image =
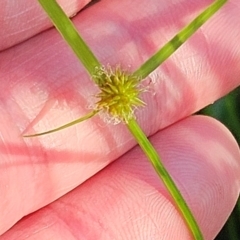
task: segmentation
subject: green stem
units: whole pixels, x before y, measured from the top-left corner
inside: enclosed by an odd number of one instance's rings
[[[134,72],[135,75],[140,76],[142,80],[143,79],[145,78],[153,71],[176,51],[185,41],[189,38],[216,12],[228,1],[226,0],[217,0],[211,5],[207,8],[199,15],[188,25],[185,27],[167,43],[155,54],[149,59],[138,69]]]
[[[24,135],[23,137],[27,138],[30,137],[34,137],[48,134],[62,130],[71,126],[77,124],[86,120],[92,117],[98,113],[99,111],[97,110],[95,110],[91,112],[84,116],[73,121],[59,127],[49,130],[45,132],[38,133],[29,135]]]
[[[180,192],[169,174],[162,163],[161,159],[157,152],[152,145],[138,124],[134,119],[132,119],[127,123],[128,128],[133,135],[144,152],[147,156],[158,175],[161,179],[170,193],[182,215],[185,220],[187,225],[191,231],[193,236],[194,236],[194,239],[198,240],[202,240],[203,238],[202,234],[194,217]]]
[[[97,68],[101,67],[101,65],[90,49],[84,41],[80,36],[73,24],[72,22],[64,12],[55,0],[39,0],[39,2],[48,15],[51,20],[68,44],[72,49],[84,66],[91,76],[93,76]]]

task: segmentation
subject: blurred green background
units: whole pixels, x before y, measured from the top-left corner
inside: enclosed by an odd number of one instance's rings
[[[232,133],[235,137],[240,146],[240,86],[233,91],[224,97],[220,99],[213,104],[205,108],[198,112],[198,114],[202,114],[207,115],[213,117],[217,119],[225,125]],[[238,202],[233,211],[231,215],[219,234],[214,240],[240,240],[240,197]]]

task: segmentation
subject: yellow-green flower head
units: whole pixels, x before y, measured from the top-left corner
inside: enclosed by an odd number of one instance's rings
[[[95,110],[102,111],[106,113],[116,123],[122,121],[126,123],[132,118],[135,118],[134,111],[137,107],[146,105],[138,96],[146,89],[141,86],[139,77],[127,72],[120,69],[120,67],[116,67],[114,70],[109,67],[106,68],[102,67],[101,69],[97,69],[94,77],[98,85],[100,92],[95,96],[99,99],[95,106]]]

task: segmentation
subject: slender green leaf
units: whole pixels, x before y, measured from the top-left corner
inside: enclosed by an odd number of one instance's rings
[[[68,44],[72,49],[84,66],[91,76],[93,76],[95,72],[96,68],[100,68],[101,65],[90,49],[81,37],[74,26],[72,22],[64,12],[55,0],[39,0],[39,2],[48,15],[51,20]]]
[[[71,126],[77,124],[86,120],[92,117],[98,113],[100,111],[95,111],[95,110],[91,112],[83,117],[80,118],[66,124],[51,130],[49,130],[45,132],[38,133],[29,135],[24,135],[23,137],[27,138],[28,137],[34,137],[48,134],[62,130]]]
[[[138,124],[134,119],[132,119],[127,123],[128,128],[133,135],[140,146],[150,161],[151,163],[158,175],[162,180],[166,187],[170,193],[182,215],[186,222],[194,237],[194,239],[198,240],[202,240],[203,238],[202,234],[200,230],[196,221],[183,197],[175,184],[173,180],[165,168],[162,162],[160,157]]]
[[[138,69],[133,73],[138,76],[139,76],[143,79],[145,78],[153,71],[176,51],[185,41],[189,38],[215,13],[228,1],[226,0],[216,0],[214,3],[207,8],[199,15],[188,25],[185,27],[167,43],[155,54],[149,59]]]

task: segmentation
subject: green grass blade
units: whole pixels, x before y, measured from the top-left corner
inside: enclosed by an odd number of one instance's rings
[[[71,126],[77,124],[86,120],[92,117],[98,113],[100,111],[95,111],[95,110],[91,112],[83,117],[80,118],[66,124],[51,130],[44,132],[28,135],[24,135],[23,137],[27,138],[31,137],[35,137],[48,134],[62,130]]]
[[[147,156],[154,168],[160,178],[163,182],[170,193],[176,204],[179,210],[182,214],[184,219],[185,219],[187,225],[192,233],[192,234],[196,240],[202,240],[203,238],[202,234],[195,219],[190,210],[184,199],[174,182],[162,163],[161,159],[157,152],[152,145],[140,127],[134,119],[132,119],[127,124],[128,128],[133,135],[144,152]]]
[[[101,65],[90,49],[84,41],[80,36],[69,17],[67,16],[55,0],[39,0],[39,2],[48,15],[51,20],[68,44],[72,49],[84,66],[91,76],[95,73],[96,67],[100,67]]]
[[[167,43],[155,54],[142,65],[139,69],[134,72],[134,74],[139,76],[143,79],[145,78],[161,64],[177,50],[185,41],[189,38],[215,13],[228,1],[226,0],[216,0],[214,3],[207,8],[199,15],[188,25],[185,27]]]

